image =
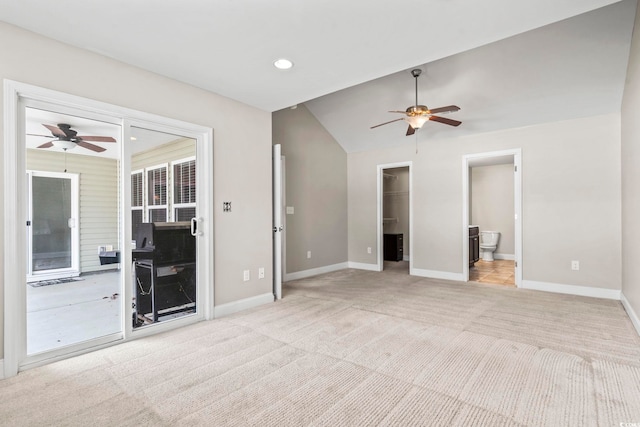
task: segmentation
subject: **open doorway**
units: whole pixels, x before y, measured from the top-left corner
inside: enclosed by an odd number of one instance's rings
[[[411,271],[412,224],[411,211],[411,163],[401,163],[399,164],[379,165],[379,183],[378,206],[379,215],[378,264],[379,270],[387,270],[409,275]]]
[[[510,286],[519,286],[521,279],[521,227],[520,202],[521,198],[520,155],[519,149],[501,152],[485,153],[464,156],[463,160],[464,180],[464,207],[463,219],[464,253],[463,257],[465,281],[470,281]]]

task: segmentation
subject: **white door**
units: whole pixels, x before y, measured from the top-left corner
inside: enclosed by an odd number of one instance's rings
[[[277,144],[273,146],[273,231],[274,235],[273,242],[273,278],[274,282],[273,289],[275,299],[282,299],[282,236],[283,232],[282,201],[282,174],[281,145]]]
[[[31,282],[75,276],[79,275],[79,205],[78,201],[79,191],[78,174],[32,171],[28,175],[29,200],[28,198],[27,243],[28,252],[27,261],[27,281]]]

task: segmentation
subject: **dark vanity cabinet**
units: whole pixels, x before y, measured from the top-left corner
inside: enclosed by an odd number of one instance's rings
[[[384,234],[384,260],[393,261],[399,261],[403,260],[403,234]]]
[[[479,227],[469,227],[469,266],[473,266],[475,262],[479,261]]]

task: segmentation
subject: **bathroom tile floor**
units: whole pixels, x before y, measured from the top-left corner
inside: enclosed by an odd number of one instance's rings
[[[489,283],[502,285],[515,286],[514,261],[510,260],[495,260],[491,262],[480,259],[474,266],[469,269],[469,281],[484,283]]]

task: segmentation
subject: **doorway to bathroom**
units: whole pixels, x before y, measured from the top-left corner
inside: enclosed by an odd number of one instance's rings
[[[521,253],[522,228],[521,215],[521,168],[520,149],[467,155],[463,156],[463,269],[464,280],[510,286],[520,286],[522,266]]]
[[[412,227],[411,208],[411,162],[383,165],[378,165],[378,270],[392,271],[402,274],[410,274],[411,270]]]

